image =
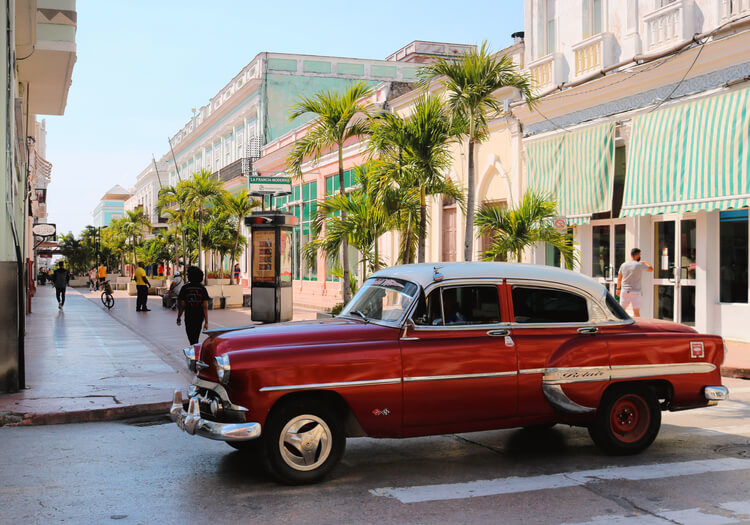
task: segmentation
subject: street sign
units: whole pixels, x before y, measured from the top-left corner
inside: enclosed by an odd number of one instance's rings
[[[40,237],[50,237],[56,235],[56,225],[47,223],[42,223],[33,225],[32,230],[33,235]]]
[[[553,222],[554,227],[560,232],[564,234],[567,230],[567,221],[565,217],[556,217]]]
[[[255,196],[271,195],[280,196],[291,194],[291,177],[276,176],[270,177],[252,176],[248,178],[248,186],[249,194]]]

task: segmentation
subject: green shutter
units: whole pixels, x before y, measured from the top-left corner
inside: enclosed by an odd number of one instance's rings
[[[526,147],[527,172],[530,189],[548,194],[558,202],[558,214],[568,218],[568,224],[579,224],[588,222],[592,214],[611,210],[614,177],[615,123],[610,122],[574,132],[566,132],[558,134],[553,137],[529,143]]]
[[[734,209],[750,206],[750,157],[748,138],[750,131],[750,89],[744,89],[664,109],[636,117],[633,124],[621,216],[632,216]]]

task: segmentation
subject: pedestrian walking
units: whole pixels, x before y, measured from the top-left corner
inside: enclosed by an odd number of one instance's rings
[[[158,269],[158,276],[160,277],[164,276],[164,267],[161,262],[160,264],[159,262]]]
[[[62,310],[64,305],[66,289],[70,279],[70,272],[64,267],[64,263],[60,261],[57,268],[53,273],[52,280],[56,290],[56,296],[58,303],[58,309]]]
[[[107,275],[107,271],[106,266],[102,263],[101,263],[97,271],[98,281],[97,289],[102,289],[106,280]]]
[[[147,306],[148,291],[150,284],[147,278],[143,262],[141,261],[135,271],[135,278],[137,291],[136,310],[138,312],[146,312],[151,310]]]
[[[240,271],[240,267],[238,263],[235,263],[233,271],[234,273],[234,284],[239,284]]]
[[[178,297],[181,290],[185,283],[178,270],[177,272],[176,270],[174,278],[170,286],[168,293],[164,295],[163,302],[163,306],[167,308],[176,309],[178,301]]]
[[[188,283],[184,285],[180,291],[178,298],[178,311],[176,323],[181,326],[181,318],[184,311],[185,317],[185,328],[190,345],[198,343],[202,324],[203,329],[208,329],[208,302],[210,298],[206,289],[202,283],[204,274],[198,267],[190,266],[187,271]]]
[[[89,272],[88,274],[89,280],[89,288],[90,292],[95,290],[97,287],[98,272],[96,267],[92,267]]]
[[[648,263],[641,261],[641,251],[638,247],[631,250],[631,260],[624,263],[620,266],[618,273],[618,279],[616,287],[616,295],[620,297],[621,306],[625,308],[632,306],[634,317],[640,317],[640,312],[642,295],[641,288],[643,272],[653,272],[653,267]]]

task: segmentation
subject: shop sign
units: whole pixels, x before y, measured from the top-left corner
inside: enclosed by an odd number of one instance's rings
[[[276,176],[272,177],[252,176],[248,178],[248,188],[250,195],[257,196],[269,195],[282,196],[287,195],[292,193],[291,188],[291,177],[284,177]]]
[[[34,236],[43,237],[51,237],[56,235],[56,225],[47,223],[41,223],[33,226],[32,228],[32,232]]]

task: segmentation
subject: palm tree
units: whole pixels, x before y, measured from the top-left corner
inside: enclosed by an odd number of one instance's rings
[[[151,230],[151,223],[141,210],[130,211],[126,209],[126,215],[122,218],[125,220],[121,223],[120,227],[127,240],[128,240],[132,251],[134,266],[137,266],[138,260],[136,250],[139,243],[142,240],[145,233]]]
[[[343,145],[348,139],[365,135],[367,128],[367,120],[355,118],[360,114],[367,115],[368,107],[358,102],[372,92],[363,81],[351,84],[343,93],[329,91],[321,92],[310,98],[302,97],[291,109],[290,120],[308,113],[316,115],[313,125],[305,136],[296,142],[294,147],[288,158],[288,162],[291,172],[298,177],[302,176],[302,165],[306,158],[316,164],[322,153],[335,148],[338,155],[339,192],[343,197],[345,190],[343,155]],[[342,240],[343,295],[344,303],[348,303],[351,297],[350,290],[350,275],[348,245],[348,240],[345,236]],[[347,213],[342,209],[342,221]]]
[[[174,186],[168,186],[161,189],[157,203],[157,210],[167,215],[168,223],[174,226],[176,230],[180,232],[183,258],[183,270],[190,262],[187,257],[187,248],[185,224],[189,217],[190,210],[188,208],[188,186],[187,181],[180,181]],[[175,259],[175,263],[179,262]]]
[[[391,158],[392,165],[397,168],[391,170],[401,187],[417,188],[419,193],[418,241],[418,262],[425,262],[425,254],[427,218],[426,195],[444,194],[457,200],[463,206],[463,194],[445,174],[452,161],[450,146],[454,133],[443,103],[438,97],[425,94],[419,98],[415,104],[413,113],[404,119],[392,114],[385,114],[375,119],[372,128],[371,148],[380,153],[382,158]]]
[[[393,229],[395,225],[394,218],[386,209],[377,202],[375,175],[365,168],[358,166],[355,170],[355,176],[359,187],[345,194],[332,195],[318,204],[318,211],[313,223],[314,238],[302,248],[304,257],[311,262],[317,257],[318,251],[322,250],[336,266],[339,262],[339,253],[345,239],[360,252],[363,267],[362,280],[366,278],[368,272],[377,271],[382,263],[379,256],[377,241],[381,235]]]
[[[120,271],[124,273],[125,265],[125,255],[128,251],[127,238],[123,230],[123,225],[127,220],[126,216],[111,220],[109,227],[101,230],[101,243],[103,248],[109,250],[114,256],[119,256],[120,262]]]
[[[571,237],[558,231],[551,223],[557,214],[557,203],[547,195],[527,191],[516,208],[506,209],[497,204],[484,206],[477,214],[476,221],[481,235],[489,235],[492,241],[490,248],[483,253],[483,260],[497,260],[510,254],[520,263],[524,249],[539,242],[549,243],[560,250],[567,268],[572,269],[577,260]]]
[[[203,168],[198,172],[193,174],[192,178],[186,182],[187,203],[193,212],[197,213],[198,225],[198,257],[199,267],[205,270],[205,265],[202,260],[203,240],[203,231],[204,215],[208,204],[217,200],[220,196],[222,191],[222,187],[220,182],[211,178],[211,173]]]
[[[491,54],[485,41],[478,50],[471,50],[457,60],[449,59],[439,59],[434,63],[420,68],[419,75],[423,84],[428,85],[432,80],[440,78],[447,92],[447,102],[454,120],[464,128],[461,135],[468,138],[467,202],[464,257],[466,261],[472,260],[474,233],[475,193],[474,153],[476,144],[484,141],[488,135],[488,121],[501,114],[504,110],[502,102],[492,96],[496,91],[505,87],[512,87],[519,90],[524,100],[531,106],[534,100],[529,75],[520,72],[509,56],[496,57]]]
[[[233,221],[237,221],[235,242],[231,254],[230,268],[233,269],[241,236],[241,230],[244,218],[250,214],[252,209],[261,205],[261,201],[249,198],[248,190],[242,190],[239,194],[233,195],[229,193],[225,193],[222,199],[222,206],[229,214]],[[230,269],[230,280],[230,284],[234,284],[233,279],[234,272]]]

